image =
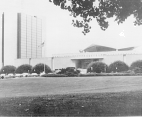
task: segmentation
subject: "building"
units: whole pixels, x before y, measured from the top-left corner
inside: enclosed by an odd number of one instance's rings
[[[130,66],[132,62],[133,62],[137,60],[142,60],[142,46],[135,47],[131,47],[118,49],[108,47],[97,45],[91,45],[82,51],[81,53],[67,54],[53,55],[53,59],[54,57],[52,64],[53,62],[54,69],[58,69],[68,67],[73,67],[86,69],[87,65],[91,62],[96,61],[100,61],[106,63],[108,65],[114,62],[115,61],[119,60],[124,62],[128,65]]]
[[[11,12],[7,11],[9,12],[5,12],[1,13],[2,18],[0,20],[0,26],[2,27],[0,30],[0,53],[0,69],[2,66],[9,65],[13,65],[17,67],[23,63],[24,64],[28,59],[28,64],[31,64],[31,59],[35,59],[35,60],[40,58],[41,60],[43,57],[43,53],[44,51],[41,44],[42,44],[46,37],[45,23],[45,19],[44,19],[41,17],[31,15],[22,13],[20,13],[13,11]]]
[[[45,20],[42,18],[37,16],[24,14],[25,13],[9,12],[3,12],[5,13],[1,13],[2,18],[0,20],[0,26],[2,27],[0,30],[0,56],[0,68],[4,65],[13,65],[17,67],[23,64],[29,64],[33,66],[39,63],[44,63],[48,65],[52,70],[64,68],[69,67],[73,67],[86,69],[87,66],[90,62],[95,61],[100,61],[104,62],[109,65],[110,64],[115,61],[120,60],[125,62],[126,64],[131,65],[131,63],[137,60],[141,60],[142,58],[142,46],[135,47],[123,48],[118,49],[104,46],[100,45],[92,45],[84,49],[82,52],[70,54],[71,53],[67,54],[54,55],[51,57],[45,57],[44,54],[44,49],[41,44],[46,40]],[[46,46],[45,44],[44,42],[44,46]]]
[[[40,46],[42,42],[42,19],[38,18],[37,16],[33,16],[19,13],[17,15],[17,57],[18,59],[29,58],[41,58],[42,56],[42,48]]]

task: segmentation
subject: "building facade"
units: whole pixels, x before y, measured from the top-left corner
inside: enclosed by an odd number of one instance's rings
[[[17,57],[18,59],[29,58],[41,58],[42,56],[42,48],[40,46],[42,42],[42,19],[39,18],[35,16],[32,16],[24,14],[18,13],[17,16]]]
[[[72,67],[86,69],[89,63],[97,61],[103,62],[107,64],[108,65],[109,65],[115,61],[119,61],[118,60],[125,62],[129,67],[132,63],[133,62],[138,60],[142,60],[142,52],[125,51],[117,52],[119,51],[115,51],[111,52],[96,52],[82,53],[70,54],[54,55],[53,58],[54,63],[53,66],[54,69],[59,69],[68,67]]]
[[[118,49],[108,47],[97,45],[91,45],[82,51],[82,53],[67,54],[53,55],[53,68],[55,69],[59,69],[68,67],[72,67],[86,69],[89,63],[97,61],[103,62],[109,65],[114,62],[119,60],[125,62],[129,67],[134,61],[141,60],[142,60],[142,46],[135,47],[131,47]]]
[[[9,65],[13,65],[17,67],[17,65],[22,64],[24,64],[24,59],[29,59],[27,60],[34,59],[43,58],[43,49],[41,46],[42,42],[46,39],[45,20],[42,16],[42,18],[37,16],[29,15],[23,13],[19,13],[14,11],[9,12],[0,12],[1,16],[0,21],[0,28],[1,26],[0,30],[0,69],[2,66]],[[18,64],[19,59],[23,62]]]
[[[6,12],[4,13],[0,13],[2,17],[0,20],[0,28],[0,40],[0,67],[1,69],[3,65],[13,65],[17,67],[23,64],[29,64],[33,66],[39,63],[44,63],[48,65],[52,70],[64,68],[69,67],[81,68],[86,69],[87,65],[91,62],[96,61],[101,61],[107,64],[108,65],[115,61],[120,60],[124,62],[130,66],[132,62],[136,61],[137,60],[142,60],[142,46],[140,47],[134,47],[118,49],[96,45],[89,46],[80,53],[54,55],[51,57],[44,57],[43,54],[43,49],[41,45],[41,44],[45,39],[46,41],[46,36],[45,31],[46,33],[45,23],[44,19],[41,18],[37,16],[29,15],[22,13],[10,12]]]

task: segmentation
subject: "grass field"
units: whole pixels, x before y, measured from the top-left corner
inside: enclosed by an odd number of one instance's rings
[[[0,82],[0,97],[6,97],[25,96],[34,96],[52,94],[60,94],[79,93],[91,93],[110,92],[118,92],[125,91],[138,90],[142,89],[142,77],[140,76],[121,76],[123,77],[117,76],[119,77],[115,76],[116,77],[110,76],[112,77],[73,77],[53,78],[43,78],[45,77],[37,78],[30,78],[32,77],[26,78],[5,79],[1,79]]]
[[[122,115],[120,116],[138,115],[142,115],[142,76],[114,76],[108,77],[78,77],[56,78],[26,78],[4,79],[0,80],[0,115],[11,116],[34,116],[38,115],[65,116],[69,115],[72,116],[86,116],[103,115],[107,116],[111,115],[115,116]]]

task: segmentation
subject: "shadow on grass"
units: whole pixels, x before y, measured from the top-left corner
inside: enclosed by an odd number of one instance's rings
[[[142,115],[142,93],[141,91],[137,91],[135,92],[129,92],[113,93],[83,94],[79,94],[59,95],[55,95],[36,97],[24,97],[10,98],[0,99],[0,115],[7,116],[97,116],[120,116],[118,115],[125,116],[130,116],[128,115],[135,116]]]

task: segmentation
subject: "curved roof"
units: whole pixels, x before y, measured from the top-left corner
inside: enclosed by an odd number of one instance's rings
[[[117,50],[119,51],[130,51],[135,49],[135,47],[126,47],[128,48],[123,48]]]
[[[104,46],[96,45],[92,45],[90,46],[85,49],[84,48],[84,52],[103,52],[112,51],[116,51],[116,49],[114,48]]]
[[[142,46],[138,46],[134,48],[133,51],[140,52],[142,52]]]

